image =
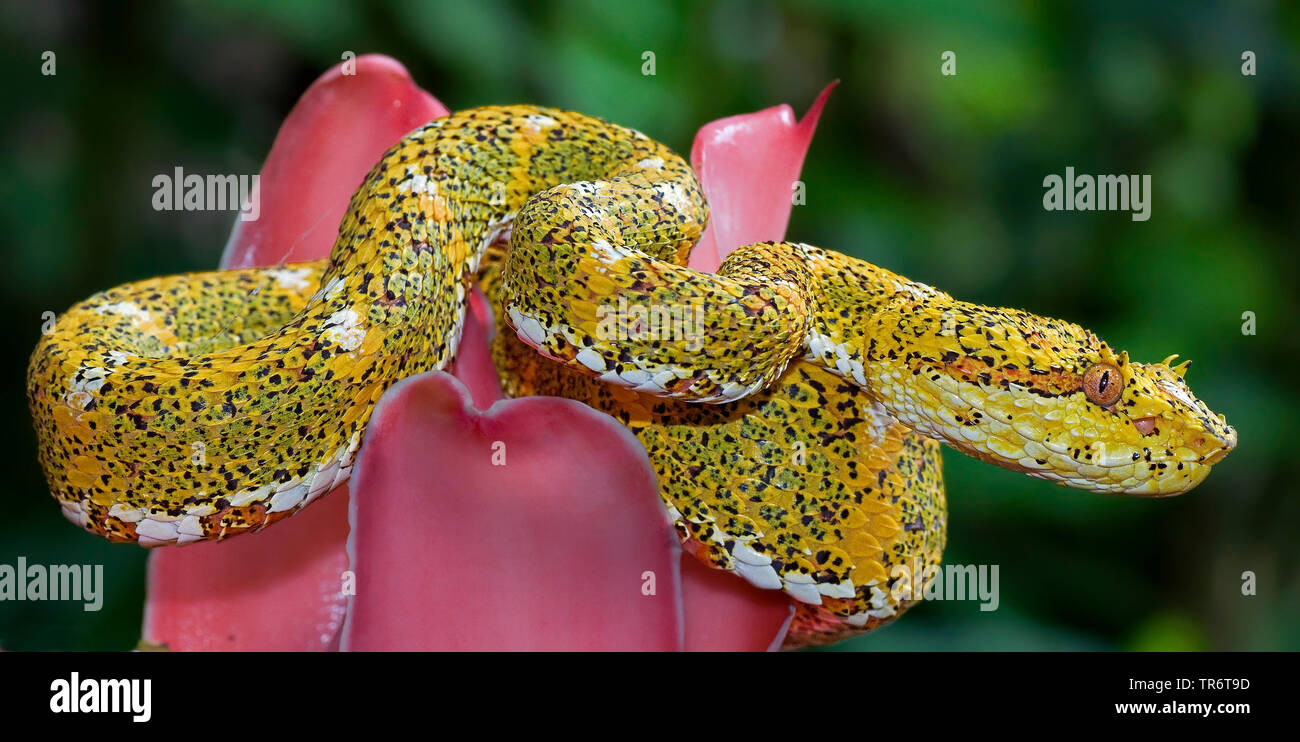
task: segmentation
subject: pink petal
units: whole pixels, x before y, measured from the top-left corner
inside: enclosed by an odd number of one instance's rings
[[[358,649],[423,642],[445,647],[673,648],[680,645],[677,604],[680,588],[692,609],[690,648],[763,649],[782,635],[791,609],[780,593],[757,591],[728,575],[688,564],[683,589],[675,575],[675,539],[665,537],[652,474],[641,446],[614,420],[568,401],[542,398],[505,403],[482,416],[468,409],[468,394],[443,374],[431,374],[394,387],[442,414],[419,420],[396,402],[393,427],[423,426],[424,431],[366,444],[361,458],[378,460],[365,486],[379,494],[358,500],[357,540],[363,564],[348,643]],[[276,527],[276,536],[250,535],[229,542],[155,551],[151,558],[145,638],[177,648],[320,649],[338,644],[331,628],[339,618],[339,579],[347,561],[338,548],[347,490]],[[263,171],[260,220],[237,223],[221,264],[231,267],[318,258],[327,255],[351,191],[382,152],[401,135],[447,110],[412,84],[399,63],[384,57],[359,57],[354,79],[334,68],[311,87],[283,125]],[[713,269],[727,251],[744,242],[779,238],[789,217],[789,181],[748,194],[757,180],[733,177],[744,158],[708,132],[731,121],[738,139],[753,138],[750,152],[770,160],[758,174],[790,171],[794,180],[828,87],[803,123],[795,124],[787,106],[714,123],[700,133],[693,156],[714,206],[714,226],[696,256],[711,255]],[[457,372],[466,380],[480,408],[501,397],[485,346],[491,310],[476,296],[466,328]],[[495,593],[510,603],[504,612],[483,594],[483,569],[432,569],[431,564],[478,566],[486,559],[503,560]],[[508,451],[526,455],[522,465],[485,469],[487,436],[508,442]],[[446,540],[430,543],[427,528],[398,528],[420,507],[433,511],[426,523],[447,532]],[[398,590],[374,588],[384,582],[411,582],[402,573],[429,571],[444,582],[418,580],[405,601]],[[543,446],[558,441],[585,446],[596,456],[557,457]],[[451,496],[412,497],[435,472]],[[656,596],[641,595],[641,573],[656,573]],[[502,537],[500,525],[514,519],[526,523],[513,538]],[[478,451],[467,451],[466,426],[477,432]],[[533,503],[552,503],[519,510],[519,491]],[[444,559],[410,558],[423,548]],[[424,478],[411,476],[410,467],[424,463]],[[371,509],[394,517],[358,516]],[[763,202],[774,207],[747,215]]]
[[[385,56],[370,54],[355,58],[355,75],[345,75],[340,64],[332,68],[309,87],[283,123],[262,169],[259,188],[260,214],[254,221],[236,221],[220,264],[225,269],[311,260],[328,256],[351,195],[383,153],[407,133],[433,119],[448,115],[448,110],[432,96],[415,85],[400,62]]]
[[[691,651],[758,651],[768,649],[779,649],[793,614],[793,605],[786,593],[775,590],[762,590],[729,573],[708,567],[692,556],[684,553],[681,558],[681,574],[686,626],[686,650]]]
[[[379,401],[354,473],[350,549],[358,592],[350,601],[342,647],[353,650],[668,650],[682,646],[676,567],[679,549],[658,497],[655,475],[638,440],[617,421],[574,401],[540,397],[500,401],[483,414],[473,409],[465,386],[447,374],[431,372],[400,381]],[[652,574],[655,595],[642,594]],[[505,454],[504,465],[494,465],[494,455]]]
[[[343,546],[347,537],[347,486],[265,532],[244,535],[226,542],[209,542],[153,550],[147,573],[148,590],[143,633],[144,640],[183,651],[316,651],[334,648],[347,601],[340,591],[348,561]]]
[[[738,246],[750,243],[783,239],[791,212],[793,183],[798,179],[805,155],[828,95],[839,82],[835,80],[823,90],[803,119],[796,122],[791,108],[784,104],[753,113],[733,116],[706,124],[697,134],[691,151],[691,163],[702,183],[711,208],[710,224],[691,255],[690,266],[699,270],[714,272],[727,254]]]
[[[796,122],[791,108],[785,104],[757,112],[729,117],[704,125],[695,138],[690,159],[708,197],[711,210],[710,224],[691,255],[690,267],[715,272],[725,256],[741,244],[784,239],[792,207],[792,184],[797,178],[823,107],[837,81],[826,86],[803,119]],[[782,592],[757,589],[731,575],[705,567],[684,554],[682,573],[687,649],[717,651],[779,649],[793,611],[792,601]]]
[[[150,557],[144,637],[179,649],[319,649],[335,647],[344,601],[339,591],[341,572],[346,569],[347,487],[342,487],[265,534],[249,534],[224,542],[154,550]],[[223,268],[320,258],[328,254],[352,192],[385,150],[419,124],[448,113],[438,101],[414,85],[401,65],[388,57],[369,55],[356,58],[355,75],[344,75],[338,65],[321,77],[304,94],[281,127],[262,170],[260,219],[237,223],[222,259]],[[484,344],[482,330],[468,330]]]
[[[495,401],[503,398],[498,374],[491,355],[489,341],[495,327],[491,306],[479,288],[475,287],[472,293],[460,344],[452,373],[466,385],[472,396],[475,408],[486,410]]]

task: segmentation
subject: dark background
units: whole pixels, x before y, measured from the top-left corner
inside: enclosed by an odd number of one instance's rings
[[[1080,322],[1145,362],[1177,352],[1194,361],[1188,380],[1195,392],[1239,430],[1240,446],[1192,494],[1164,501],[1107,497],[1064,489],[945,452],[951,516],[946,562],[1000,564],[1001,609],[983,614],[973,602],[926,603],[887,629],[839,646],[846,649],[1300,649],[1297,517],[1296,269],[1300,8],[1283,3],[1010,3],[975,10],[966,3],[746,2],[666,3],[581,0],[548,4],[228,0],[214,3],[5,3],[0,13],[3,77],[0,308],[10,362],[1,365],[0,449],[5,452],[0,514],[0,563],[103,563],[107,585],[104,610],[86,614],[79,603],[0,602],[0,648],[127,650],[137,641],[142,614],[144,550],[103,542],[66,524],[42,481],[23,392],[26,364],[45,311],[58,312],[99,289],[154,275],[215,267],[232,221],[230,213],[153,211],[151,178],[181,165],[187,172],[256,173],[284,116],[307,85],[348,51],[390,53],[451,109],[491,103],[530,102],[572,108],[616,120],[688,152],[696,128],[712,119],[787,102],[802,112],[827,81],[839,78],[804,168],[808,203],[795,208],[788,236],[859,256],[972,301],[1023,308]],[[1134,222],[1123,212],[1044,212],[1042,179],[1073,165],[1079,173],[1151,173],[1155,193],[1149,222]],[[944,50],[957,53],[957,77],[939,75]],[[1258,595],[1241,596],[1241,572],[1257,574]],[[44,50],[57,53],[57,76],[39,73]],[[1257,54],[1257,77],[1241,75],[1243,50]],[[643,50],[657,56],[657,76],[641,75]],[[1245,311],[1257,313],[1257,335],[1241,333]]]

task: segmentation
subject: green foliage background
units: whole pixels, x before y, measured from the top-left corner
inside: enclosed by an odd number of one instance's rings
[[[223,0],[219,2],[7,3],[0,12],[4,81],[0,194],[4,331],[8,333],[0,434],[6,472],[0,504],[0,563],[104,563],[107,581],[104,611],[86,614],[78,604],[0,602],[0,645],[7,649],[127,649],[139,638],[145,552],[105,543],[69,527],[45,492],[23,393],[25,365],[45,311],[59,311],[99,289],[146,276],[215,267],[231,223],[230,214],[152,211],[150,178],[180,165],[190,172],[255,173],[287,111],[307,85],[346,51],[388,53],[406,64],[417,82],[454,109],[489,103],[534,102],[583,110],[635,127],[687,153],[696,128],[712,119],[788,102],[801,112],[828,80],[840,78],[804,167],[808,203],[795,209],[789,236],[854,254],[980,303],[1013,305],[1081,322],[1143,361],[1177,352],[1194,361],[1189,381],[1197,393],[1239,429],[1240,445],[1193,494],[1169,500],[1119,499],[1068,490],[945,453],[951,513],[947,562],[1000,564],[1001,607],[984,613],[971,602],[925,603],[896,624],[841,649],[1300,649],[1300,580],[1297,576],[1296,271],[1300,7],[1279,2],[1007,4],[919,3],[570,0],[551,4]],[[1151,173],[1155,193],[1150,222],[1132,222],[1125,213],[1047,213],[1041,207],[1043,177],[1071,165],[1083,173]],[[57,52],[57,77],[40,75],[41,52]],[[1241,596],[1241,572],[1258,575],[1258,596]],[[1258,76],[1241,75],[1242,50],[1256,52]],[[957,76],[938,74],[945,49],[957,54]],[[642,52],[656,53],[657,76],[641,75]],[[1241,333],[1246,310],[1257,314],[1257,335]]]

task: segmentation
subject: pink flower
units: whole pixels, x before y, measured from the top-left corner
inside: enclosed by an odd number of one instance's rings
[[[267,533],[155,551],[150,556],[144,639],[180,650],[473,649],[764,649],[779,646],[793,609],[784,593],[760,590],[683,555],[659,504],[653,468],[638,441],[614,419],[570,400],[545,397],[503,400],[488,351],[491,310],[476,294],[453,375],[434,371],[395,384],[378,404],[350,482]],[[261,219],[236,224],[221,265],[235,267],[326,257],[352,191],[384,150],[409,131],[449,110],[415,85],[399,62],[372,54],[356,59],[354,76],[333,68],[309,88],[283,124],[261,173]],[[782,238],[791,209],[791,190],[830,86],[800,123],[786,105],[714,122],[700,130],[690,155],[712,205],[712,224],[690,259],[694,267],[713,271],[728,251],[747,242]]]

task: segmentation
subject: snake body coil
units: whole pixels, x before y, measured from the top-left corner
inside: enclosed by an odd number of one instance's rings
[[[640,437],[658,470],[663,498],[683,540],[698,557],[765,587],[783,589],[802,602],[791,641],[811,644],[877,626],[909,605],[891,594],[891,567],[915,559],[937,565],[943,544],[945,509],[937,440],[1002,467],[1100,492],[1164,495],[1190,490],[1235,443],[1237,434],[1188,391],[1181,367],[1131,362],[1076,324],[971,304],[856,259],[794,242],[749,245],[732,253],[715,276],[683,267],[708,218],[703,194],[688,165],[664,146],[632,130],[568,111],[514,106],[474,109],[432,122],[405,137],[374,167],[353,197],[329,260],[264,269],[207,272],[139,281],[98,294],[66,311],[31,356],[28,393],[47,481],[69,519],[112,540],[157,545],[231,536],[284,518],[347,479],[374,405],[393,382],[454,360],[472,281],[478,280],[494,303],[501,328],[493,348],[504,387],[510,395],[555,394],[580,399],[619,418]],[[611,308],[635,316],[635,331],[610,331]],[[659,316],[682,332],[645,332],[646,319]],[[493,244],[509,229],[510,249]]]

